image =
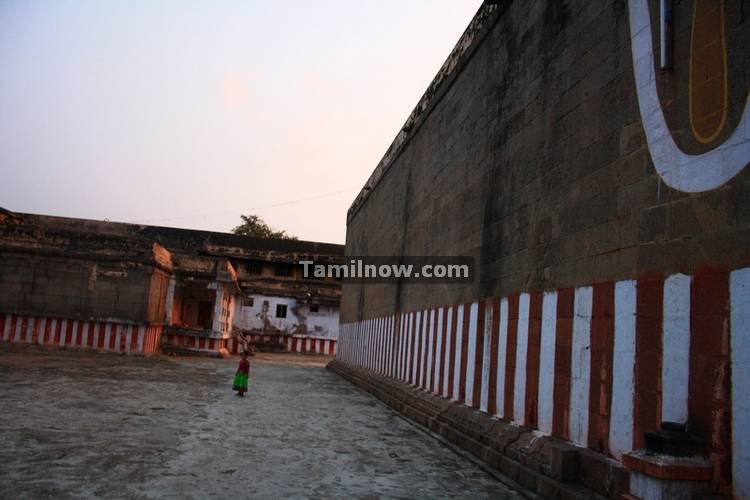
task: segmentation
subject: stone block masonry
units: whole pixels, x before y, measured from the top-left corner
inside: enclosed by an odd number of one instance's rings
[[[346,256],[468,256],[474,258],[476,278],[472,284],[435,286],[406,282],[383,285],[343,283],[339,359],[351,367],[387,368],[390,377],[633,467],[631,494],[656,499],[679,488],[665,481],[691,481],[688,464],[676,478],[648,476],[659,469],[629,454],[646,446],[644,433],[658,431],[663,421],[685,424],[689,435],[702,440],[700,478],[710,467],[709,491],[727,497],[750,498],[750,459],[746,397],[748,386],[746,271],[750,265],[750,107],[748,103],[750,37],[746,36],[750,0],[669,2],[672,35],[663,37],[659,0],[609,0],[527,1],[485,2],[348,211]],[[660,51],[671,50],[671,65],[660,67]]]
[[[479,422],[494,416],[538,437],[548,436],[574,444],[578,453],[586,449],[617,460],[643,446],[643,433],[658,427],[662,421],[688,422],[690,432],[707,437],[705,450],[720,475],[731,476],[731,470],[740,471],[750,468],[745,443],[750,442],[747,423],[750,416],[740,384],[750,362],[747,348],[750,311],[750,267],[728,272],[710,270],[694,275],[655,276],[552,291],[525,293],[460,304],[453,304],[344,324],[341,328],[336,370],[359,380],[375,393],[386,392],[385,400],[400,399],[396,409],[417,407],[424,398],[443,411],[449,405],[476,410]],[[427,411],[415,418],[430,428],[436,416]],[[469,440],[469,449],[485,459],[487,451]],[[591,477],[576,476],[581,482],[603,479],[591,471]],[[602,486],[597,493],[611,497],[614,492]],[[478,426],[474,429],[480,441],[488,438]],[[729,382],[730,372],[739,375],[734,387]],[[707,332],[720,332],[717,340]],[[393,396],[394,386],[402,396]],[[450,427],[440,432],[450,436]],[[462,445],[463,437],[453,439]],[[404,411],[411,416],[416,410]]]

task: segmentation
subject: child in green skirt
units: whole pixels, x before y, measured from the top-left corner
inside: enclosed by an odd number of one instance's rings
[[[235,375],[233,386],[233,390],[237,391],[237,396],[243,397],[248,387],[248,380],[250,364],[247,358],[247,352],[243,351],[241,355],[242,357]]]

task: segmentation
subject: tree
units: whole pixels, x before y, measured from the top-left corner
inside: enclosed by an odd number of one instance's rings
[[[242,223],[231,230],[233,234],[262,238],[271,238],[296,240],[298,237],[288,234],[285,230],[276,231],[265,223],[262,218],[256,215],[241,215]]]

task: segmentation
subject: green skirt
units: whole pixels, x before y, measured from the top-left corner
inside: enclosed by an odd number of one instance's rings
[[[237,391],[238,390],[247,390],[248,386],[248,375],[241,372],[237,372],[234,379],[233,386],[233,390]]]

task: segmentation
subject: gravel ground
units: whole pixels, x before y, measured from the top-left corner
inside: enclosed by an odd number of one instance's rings
[[[146,358],[1,346],[0,353],[0,498],[51,497],[205,498],[210,497],[271,498],[414,497],[522,498],[483,470],[420,431],[369,395],[321,366],[326,359],[291,355],[263,355],[252,359],[249,394],[239,399],[230,389],[237,360],[162,357]]]

